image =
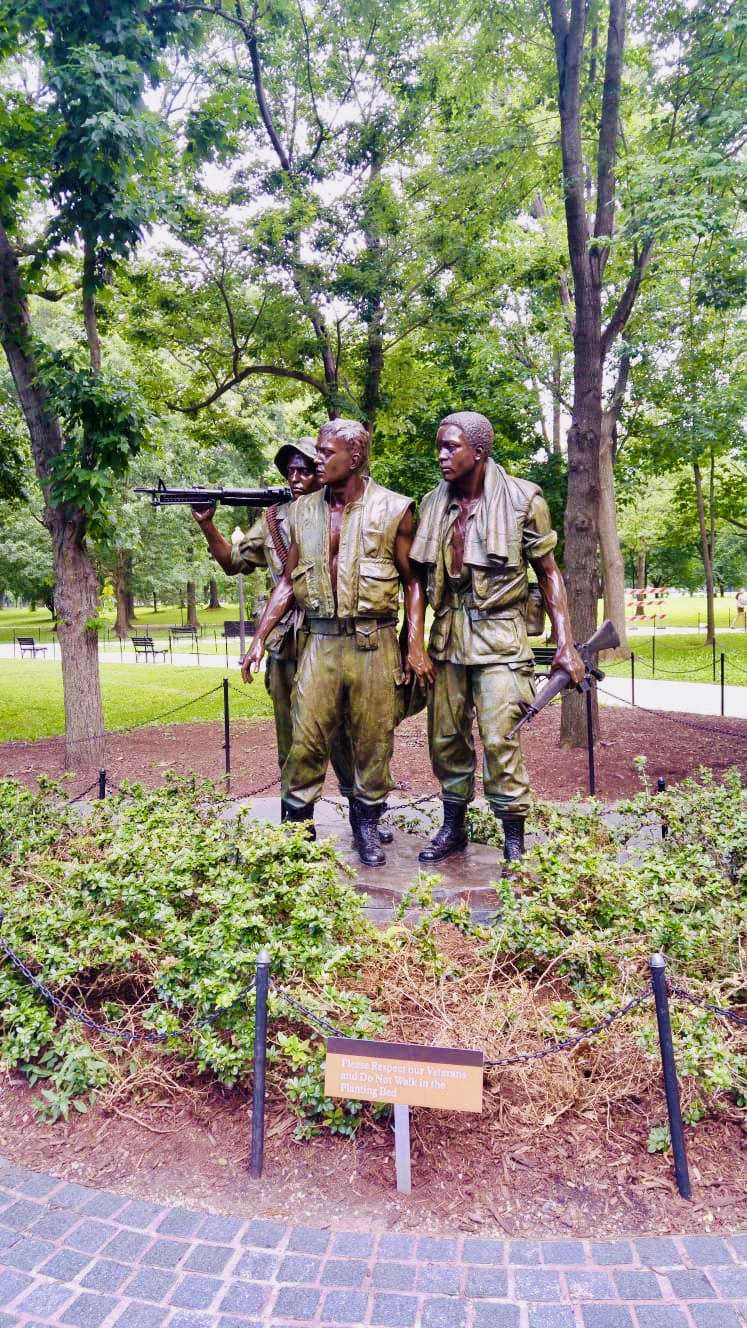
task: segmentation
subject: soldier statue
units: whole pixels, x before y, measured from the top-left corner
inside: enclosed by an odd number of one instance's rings
[[[378,484],[367,473],[370,440],[367,429],[357,421],[338,419],[321,426],[317,443],[316,472],[323,489],[300,497],[288,513],[290,546],[285,568],[267,604],[241,671],[247,682],[259,667],[270,632],[295,603],[305,611],[308,639],[298,664],[292,705],[293,731],[289,755],[283,767],[283,816],[290,821],[307,822],[313,833],[314,803],[320,797],[333,741],[342,715],[347,713],[353,752],[352,824],[356,846],[363,865],[380,866],[386,861],[378,837],[378,821],[393,783],[390,772],[394,729],[398,714],[398,687],[416,676],[421,685],[433,680],[433,669],[423,643],[425,595],[409,556],[413,535],[413,501]],[[397,625],[400,586],[404,587],[408,645],[403,662],[398,642]]]
[[[442,419],[435,442],[443,481],[423,498],[419,525],[410,556],[420,569],[434,617],[428,648],[435,676],[428,698],[428,733],[432,768],[441,785],[443,824],[418,859],[430,865],[467,846],[466,811],[474,796],[476,757],[472,730],[475,711],[484,753],[483,774],[485,798],[504,828],[504,858],[512,862],[524,853],[524,826],[529,807],[529,784],[518,738],[508,739],[508,733],[534,695],[533,658],[527,635],[526,610],[529,596],[528,565],[533,567],[558,647],[551,668],[564,668],[576,683],[584,678],[584,664],[574,646],[564,584],[552,552],[558,540],[539,486],[511,476],[490,457],[495,432],[485,415],[463,410]]]
[[[288,516],[291,504],[285,503],[267,509],[254,523],[245,537],[234,547],[213,523],[214,507],[193,510],[193,514],[207,539],[209,551],[227,574],[249,573],[261,567],[267,567],[274,587],[282,576],[290,546]],[[290,750],[292,737],[291,698],[297,663],[304,639],[304,611],[293,605],[274,628],[267,641],[268,658],[265,673],[265,683],[273,704],[278,760],[281,771]],[[312,437],[302,437],[291,443],[284,444],[275,455],[274,464],[286,480],[294,499],[316,491],[321,487],[315,471],[316,443]],[[342,796],[353,802],[353,760],[351,738],[344,723],[338,731],[332,744],[331,758]],[[391,842],[391,831],[379,830],[383,842]]]

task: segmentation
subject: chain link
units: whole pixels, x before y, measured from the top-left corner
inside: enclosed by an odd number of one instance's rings
[[[355,1040],[349,1035],[338,1029],[321,1016],[305,1007],[294,997],[278,984],[272,977],[270,983],[272,989],[288,1007],[303,1015],[310,1024],[315,1025],[322,1031],[329,1035]]]
[[[677,983],[667,979],[668,992],[673,996],[686,1001],[695,1006],[706,1010],[736,1024],[747,1026],[747,1016],[739,1014],[735,1011],[717,1005],[695,995]]]
[[[612,697],[616,702],[621,703],[644,714],[654,714],[668,722],[706,733],[712,733],[719,736],[731,736],[747,742],[747,728],[743,731],[725,728],[718,728],[685,719],[680,716],[676,717],[664,711],[659,711],[654,708],[641,706],[631,700],[597,684],[597,691],[601,694]]]
[[[609,1013],[596,1024],[577,1035],[570,1036],[562,1041],[536,1051],[520,1053],[510,1057],[484,1061],[485,1068],[507,1067],[541,1060],[560,1052],[569,1051],[582,1043],[595,1037],[604,1031],[635,1008],[650,998],[652,994],[652,986],[650,981],[641,991],[620,1008]]]

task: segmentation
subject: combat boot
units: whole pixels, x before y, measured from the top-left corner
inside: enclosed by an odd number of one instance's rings
[[[281,822],[305,823],[308,838],[316,841],[316,830],[314,824],[314,808],[313,804],[298,808],[284,801],[281,801]]]
[[[418,861],[424,864],[433,864],[456,852],[462,851],[467,847],[468,841],[465,824],[467,809],[467,803],[452,801],[443,801],[443,823],[427,847],[418,854]]]
[[[525,850],[525,840],[524,836],[525,820],[524,816],[508,815],[500,816],[504,831],[504,846],[503,853],[504,859],[508,862],[516,861],[523,857]]]
[[[356,839],[357,833],[357,801],[353,798],[349,798],[349,821],[354,840]],[[391,830],[385,827],[378,827],[378,835],[379,841],[383,844],[391,844],[393,840],[393,834]],[[384,803],[380,815],[387,809]]]
[[[378,820],[384,804],[373,805],[364,803],[357,799],[352,799],[355,806],[353,813],[355,823],[354,840],[362,864],[372,867],[384,865],[386,860],[380,845],[378,830]]]

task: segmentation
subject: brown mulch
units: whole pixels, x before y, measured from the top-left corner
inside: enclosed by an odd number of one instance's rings
[[[717,776],[733,765],[747,773],[747,720],[605,708],[601,712],[601,734],[596,747],[597,795],[608,802],[635,793],[640,785],[633,758],[643,755],[647,758],[647,774],[653,782],[660,775],[672,784],[706,764]],[[127,779],[158,785],[168,769],[221,781],[224,770],[222,723],[202,722],[144,728],[107,737],[106,764],[108,779],[115,786]],[[588,790],[587,751],[558,747],[560,707],[549,707],[523,730],[523,745],[533,789],[540,798],[563,800]],[[232,766],[231,793],[235,796],[279,792],[272,721],[232,722]],[[403,723],[396,733],[393,772],[399,791],[406,797],[438,792],[429,764],[425,718],[422,714]],[[32,783],[41,771],[56,777],[64,772],[63,744],[59,740],[0,744],[1,773]],[[76,771],[69,785],[70,796],[77,795],[93,781],[96,771]],[[334,780],[328,779],[327,792],[335,792]]]

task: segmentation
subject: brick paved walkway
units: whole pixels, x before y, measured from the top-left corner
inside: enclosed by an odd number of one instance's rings
[[[69,1325],[73,1328],[233,1328],[244,1325],[398,1328],[747,1328],[747,1235],[605,1240],[500,1240],[467,1235],[443,1236],[320,1229],[266,1220],[245,1220],[141,1202],[17,1168],[0,1158],[0,1328]]]

